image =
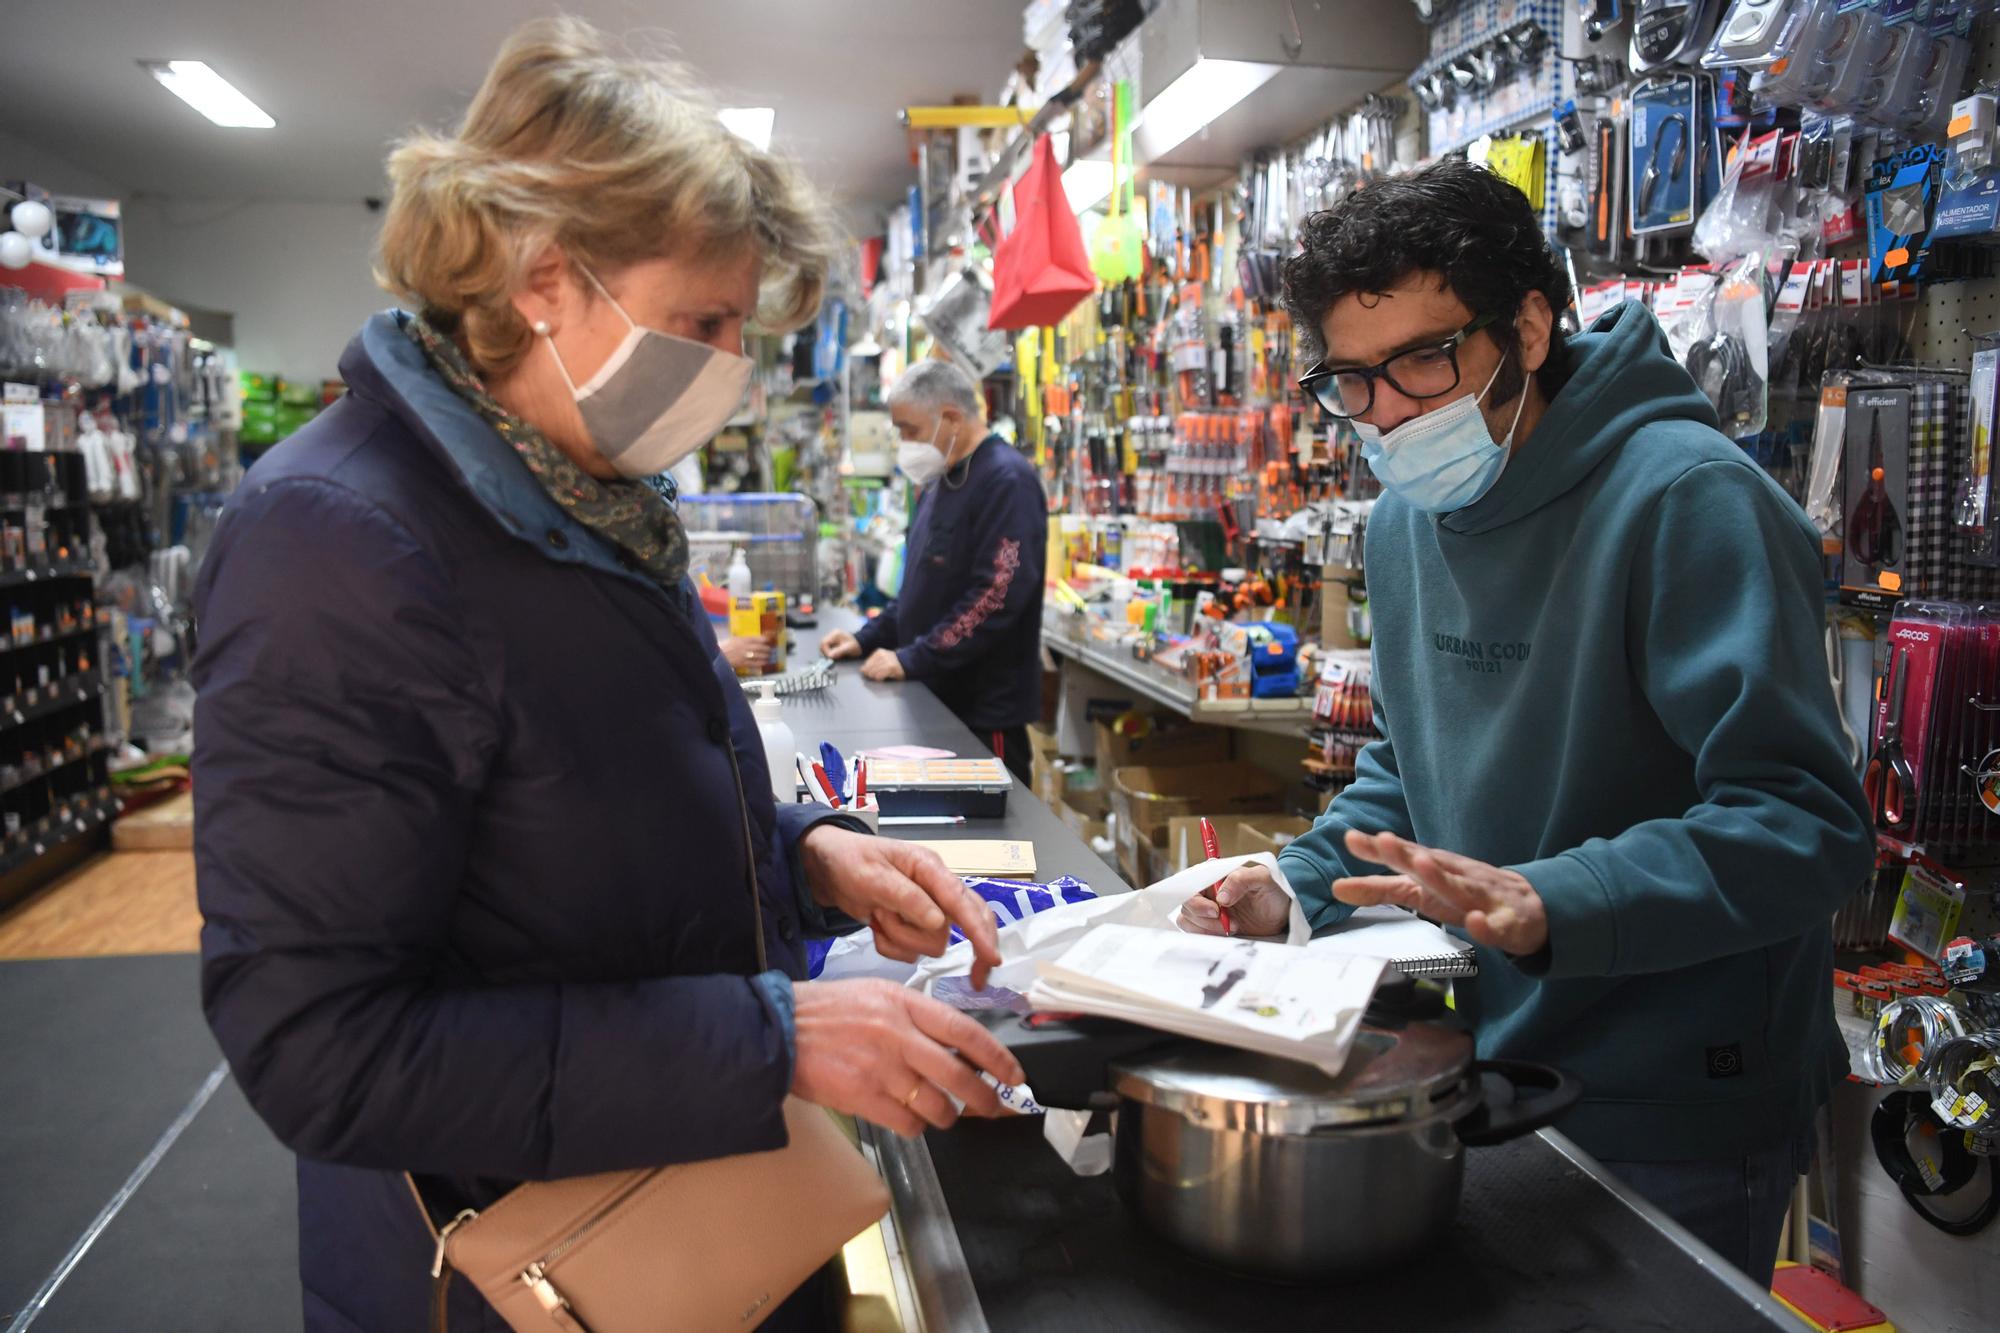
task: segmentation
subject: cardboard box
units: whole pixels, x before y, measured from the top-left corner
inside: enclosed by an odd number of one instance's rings
[[[1052,809],[1059,807],[1063,798],[1064,776],[1058,765],[1059,756],[1055,736],[1039,726],[1031,725],[1026,729],[1031,751],[1032,787],[1035,795]]]
[[[1114,770],[1111,802],[1118,817],[1120,853],[1140,843],[1163,844],[1174,818],[1206,813],[1213,817],[1280,812],[1286,784],[1262,770],[1243,762],[1186,767],[1130,766]]]
[[[1263,853],[1276,854],[1293,839],[1311,830],[1314,821],[1291,815],[1276,815],[1263,817],[1239,824],[1239,856]]]
[[[1067,792],[1057,812],[1067,826],[1088,844],[1094,840],[1108,836],[1109,795],[1100,788],[1080,788]]]
[[[1063,801],[1064,783],[1064,772],[1049,759],[1038,755],[1033,762],[1032,775],[1032,788],[1035,796],[1052,809],[1059,807]]]
[[[1031,724],[1026,728],[1031,754],[1036,761],[1045,758],[1052,760],[1059,754],[1055,733],[1036,724]]]
[[[1232,857],[1279,850],[1281,837],[1287,841],[1311,829],[1312,821],[1286,814],[1210,816],[1216,829],[1222,856]],[[1176,873],[1205,859],[1197,815],[1170,819],[1162,849],[1166,873]]]
[[[1127,766],[1147,766],[1159,768],[1225,763],[1232,759],[1232,733],[1225,728],[1153,718],[1145,735],[1123,736],[1102,720],[1095,724],[1096,760],[1099,773],[1110,773]]]

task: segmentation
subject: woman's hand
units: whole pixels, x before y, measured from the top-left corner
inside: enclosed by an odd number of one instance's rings
[[[878,649],[868,657],[862,668],[863,678],[873,681],[900,681],[905,679],[905,673],[897,653],[888,649]]]
[[[761,637],[731,636],[721,639],[719,645],[720,651],[732,668],[740,672],[750,670],[761,672],[771,660],[774,646],[771,640]]]
[[[1247,863],[1182,904],[1179,920],[1183,931],[1197,934],[1266,937],[1286,934],[1289,925],[1292,900],[1277,883],[1271,869],[1262,865]],[[1219,908],[1228,908],[1231,918],[1228,931],[1224,931]]]
[[[821,655],[833,660],[840,660],[859,657],[862,651],[856,635],[844,630],[834,630],[823,637],[820,644]]]
[[[798,845],[807,886],[815,902],[871,924],[877,950],[886,957],[906,962],[942,954],[949,945],[949,927],[955,923],[973,944],[974,958],[971,979],[975,989],[983,989],[990,971],[1001,962],[993,910],[929,849],[823,824],[810,829]]]
[[[804,983],[794,984],[796,1057],[792,1091],[807,1101],[867,1120],[906,1137],[916,1137],[928,1126],[947,1129],[960,1115],[949,1098],[956,1097],[970,1113],[989,1117],[1001,1113],[995,1089],[978,1076],[982,1069],[1004,1085],[1019,1085],[1026,1078],[1016,1059],[977,1022],[935,1000],[878,978]]]

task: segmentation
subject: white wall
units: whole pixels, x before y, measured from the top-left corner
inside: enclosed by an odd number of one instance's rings
[[[340,353],[367,316],[393,303],[372,280],[371,263],[380,217],[360,203],[269,199],[199,199],[155,196],[127,199],[127,281],[174,303],[233,313],[239,366],[309,381],[336,376]]]
[[[380,218],[361,203],[274,199],[220,199],[130,195],[116,183],[40,144],[0,132],[0,180],[23,179],[58,193],[121,199],[126,223],[127,282],[176,304],[233,314],[240,366],[311,381],[334,376],[341,352],[367,315],[392,304],[371,278],[372,253]]]
[[[110,181],[35,142],[19,138],[0,130],[0,180],[24,180],[55,193],[100,198],[119,198],[124,193]]]

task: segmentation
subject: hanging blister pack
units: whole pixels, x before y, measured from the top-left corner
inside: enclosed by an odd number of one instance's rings
[[[1934,209],[1942,179],[1947,150],[1936,144],[1920,144],[1878,161],[1866,187],[1866,208],[1872,281],[1878,283],[1923,278],[1931,235]]]
[[[1885,610],[1905,594],[1909,542],[1911,389],[1903,385],[1850,387],[1845,406],[1845,516],[1841,584],[1843,602]]]
[[[1996,393],[2000,393],[2000,345],[1990,341],[1978,348],[1972,357],[1970,385],[1971,424],[1969,472],[1957,498],[1955,522],[1968,562],[1985,567],[2000,566],[2000,515],[1995,512],[1993,447],[1996,412]]]
[[[1655,76],[1640,85],[1631,96],[1629,124],[1629,229],[1635,236],[1690,228],[1704,199],[1699,185],[1710,171],[1717,173],[1715,183],[1705,194],[1710,198],[1719,188],[1719,165],[1711,142],[1712,94],[1704,107],[1704,79],[1688,72]]]
[[[1971,43],[1963,36],[1933,31],[1928,54],[1907,95],[1889,107],[1886,114],[1892,123],[1917,135],[1936,135],[1948,125],[1958,92],[1962,88],[1971,57]]]
[[[1816,19],[1817,0],[1735,0],[1700,60],[1703,67],[1763,70],[1788,63]]]
[[[1819,66],[1824,79],[1817,78],[1806,94],[1824,109],[1845,112],[1856,106],[1873,79],[1881,78],[1886,63],[1903,49],[1901,42],[1875,9],[1843,7],[1822,49]]]
[[[1713,0],[1640,0],[1633,18],[1629,61],[1635,71],[1641,72],[1687,61],[1702,47],[1719,5]]]
[[[1787,105],[1812,102],[1832,76],[1820,65],[1820,57],[1838,22],[1842,0],[1802,0],[1796,31],[1791,33],[1789,43],[1766,64],[1756,67],[1751,90],[1760,99],[1770,103]],[[1773,34],[1780,38],[1788,34]]]

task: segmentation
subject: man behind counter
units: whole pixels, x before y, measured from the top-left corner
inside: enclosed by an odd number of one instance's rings
[[[1040,712],[1039,642],[1047,520],[1046,500],[1033,466],[1003,439],[986,431],[979,389],[965,373],[947,362],[929,359],[908,369],[888,393],[889,414],[902,439],[897,462],[921,493],[907,536],[900,595],[856,634],[836,630],[822,639],[821,652],[834,659],[866,656],[862,674],[870,680],[921,680],[1024,782],[1032,764],[1025,728]]]
[[[1457,1005],[1485,1056],[1543,1060],[1579,1075],[1586,1098],[1558,1127],[1755,1280],[1768,1283],[1790,1190],[1810,1152],[1810,1124],[1847,1062],[1832,1016],[1830,917],[1871,871],[1872,841],[1860,785],[1848,764],[1824,665],[1819,539],[1796,505],[1717,429],[1717,418],[1643,306],[1627,303],[1572,340],[1555,325],[1570,288],[1525,196],[1483,168],[1448,160],[1412,176],[1372,183],[1308,222],[1284,276],[1295,327],[1319,362],[1301,382],[1332,415],[1351,420],[1384,491],[1367,529],[1378,740],[1361,754],[1355,781],[1278,861],[1317,926],[1377,902],[1405,906],[1457,929],[1476,944],[1479,975],[1459,983]],[[1234,934],[1275,933],[1287,907],[1268,870],[1240,870],[1187,906],[1192,929],[1221,933],[1217,903],[1231,907]]]

